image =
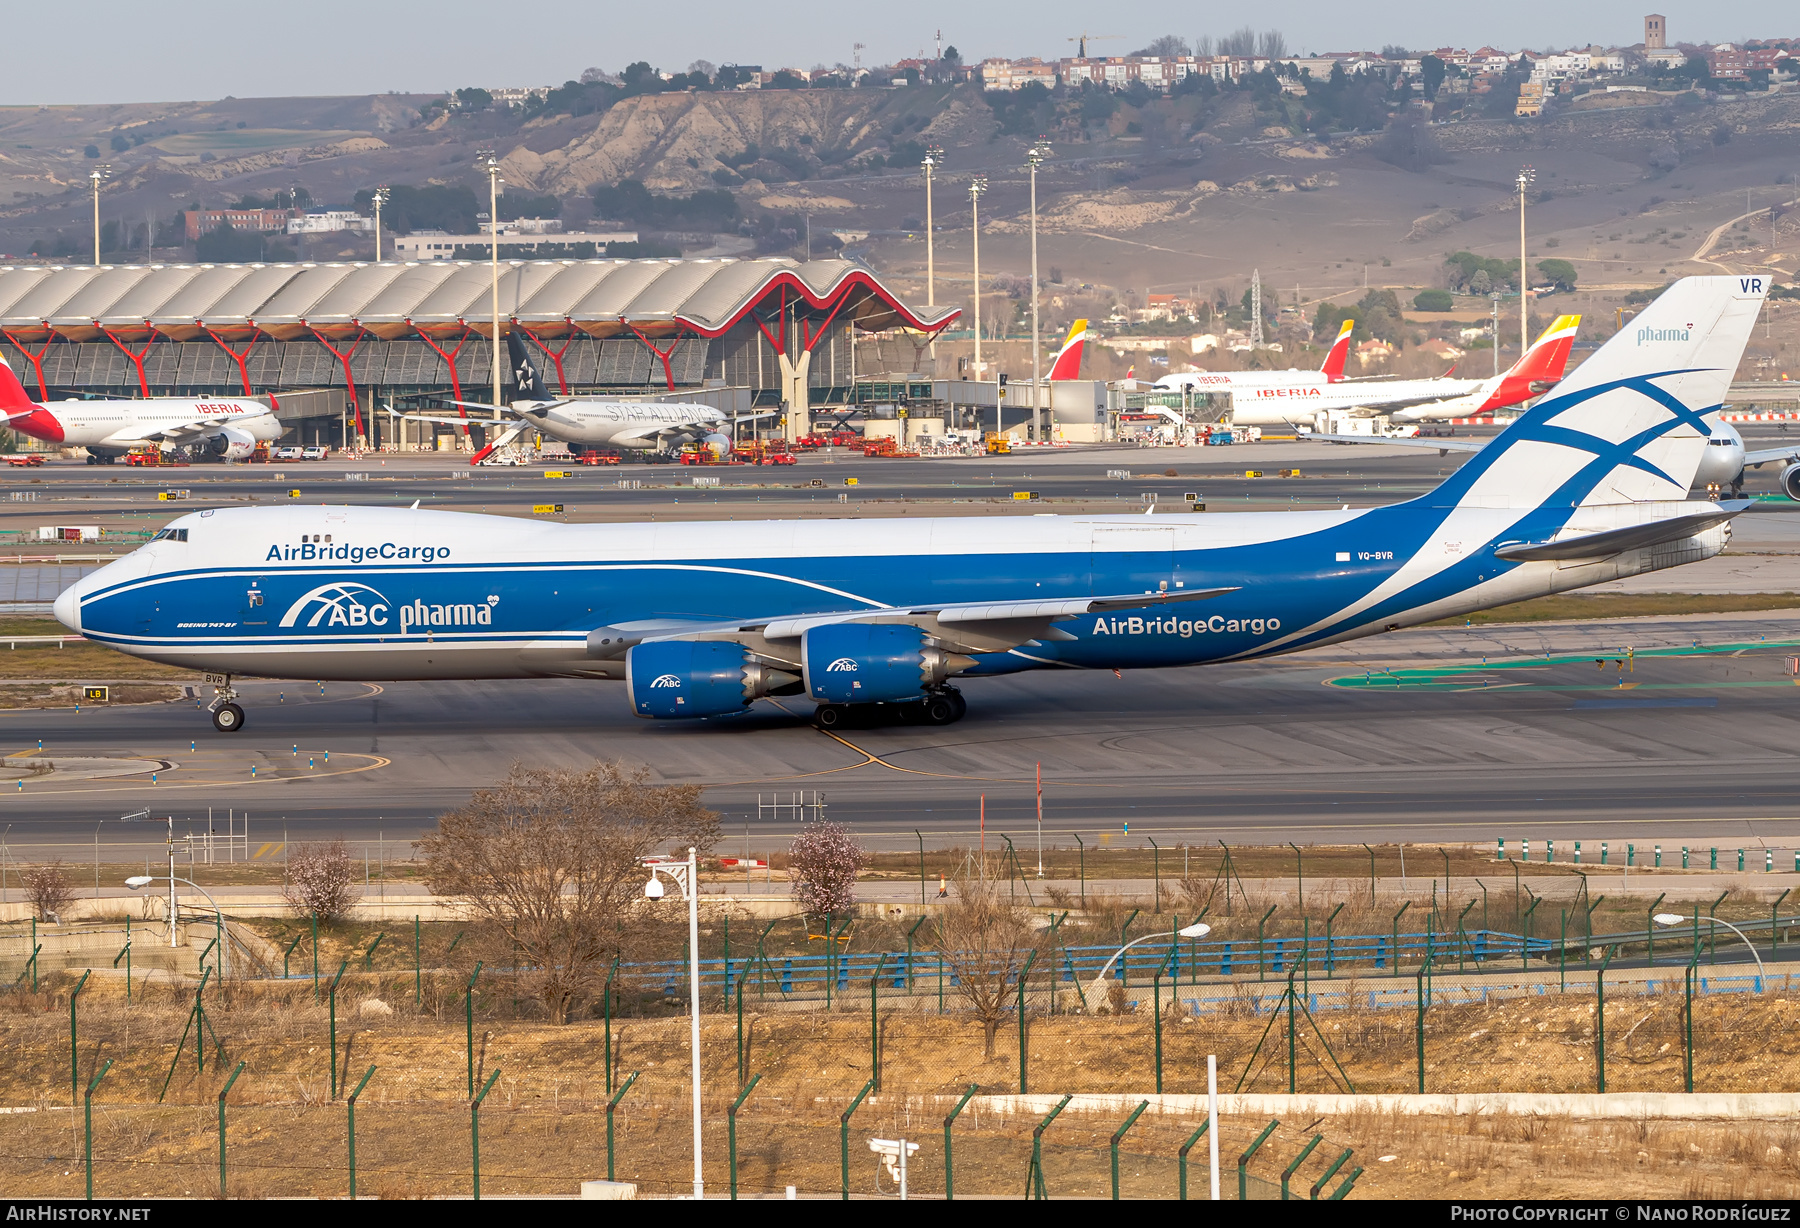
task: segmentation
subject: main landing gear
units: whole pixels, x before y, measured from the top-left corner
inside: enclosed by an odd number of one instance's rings
[[[822,704],[815,710],[814,723],[821,729],[828,731],[844,728],[865,728],[889,723],[940,726],[953,724],[966,714],[967,702],[956,688],[945,688],[928,694],[917,700],[902,703]]]
[[[235,701],[238,695],[228,676],[208,676],[208,681],[215,684],[215,697],[209,706],[213,724],[218,732],[233,733],[241,730],[245,720],[244,710]]]

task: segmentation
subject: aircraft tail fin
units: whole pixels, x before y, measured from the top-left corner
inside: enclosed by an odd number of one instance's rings
[[[1485,381],[1482,390],[1485,396],[1476,414],[1481,415],[1522,403],[1546,392],[1562,380],[1581,319],[1580,315],[1559,315],[1520,359],[1499,376]]]
[[[1052,366],[1047,378],[1051,380],[1071,380],[1079,378],[1083,351],[1088,322],[1085,318],[1074,322],[1065,341],[1053,360]]]
[[[4,359],[0,357],[0,413],[9,418],[34,411],[38,408],[28,395],[13,369]]]
[[[1339,382],[1345,378],[1345,369],[1355,322],[1352,318],[1342,321],[1339,334],[1327,354],[1321,366],[1321,373],[1325,375],[1329,382]]]
[[[547,401],[555,399],[548,391],[543,379],[527,348],[526,341],[517,328],[507,334],[508,349],[511,366],[511,382],[516,400],[535,401]]]
[[[1446,496],[1464,506],[1536,508],[1686,499],[1711,432],[1703,416],[1719,410],[1771,283],[1766,275],[1687,277],[1678,281],[1427,498],[1439,504]],[[1536,361],[1561,367],[1554,348]]]

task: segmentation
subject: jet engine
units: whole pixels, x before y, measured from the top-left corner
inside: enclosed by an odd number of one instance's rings
[[[1784,467],[1780,475],[1780,486],[1789,499],[1800,501],[1800,462],[1794,462]]]
[[[918,698],[928,687],[940,686],[951,673],[969,662],[928,644],[923,630],[909,625],[842,623],[812,627],[803,634],[802,649],[804,676],[810,698],[828,703],[902,702]]]
[[[208,438],[208,448],[213,454],[229,460],[244,460],[255,452],[258,440],[246,430],[235,426],[224,425]]]
[[[740,712],[754,700],[797,680],[792,674],[764,665],[736,642],[671,640],[637,644],[626,655],[626,680],[634,714],[645,719],[686,719]]]

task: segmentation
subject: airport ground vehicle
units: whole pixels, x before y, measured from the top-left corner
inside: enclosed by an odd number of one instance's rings
[[[330,451],[329,447],[315,446],[302,449],[302,459],[309,461],[322,461],[328,458]]]
[[[304,459],[304,449],[297,446],[284,446],[276,449],[274,455],[276,460],[289,461],[298,461]]]
[[[136,656],[215,674],[214,727],[235,732],[244,723],[231,675],[355,680],[567,677],[622,680],[634,714],[651,720],[733,716],[763,697],[807,696],[824,727],[885,713],[942,725],[964,715],[958,681],[1030,670],[1161,668],[1270,657],[1715,557],[1747,503],[1687,498],[1711,436],[1704,418],[1724,398],[1770,285],[1757,275],[1682,278],[1499,437],[1421,497],[1385,506],[1207,516],[1132,515],[812,520],[575,524],[393,507],[206,508],[173,521],[153,542],[79,580],[55,600],[55,616],[73,631]]]
[[[40,454],[31,453],[27,454],[10,455],[5,458],[9,465],[20,467],[33,467],[45,465],[44,457]]]

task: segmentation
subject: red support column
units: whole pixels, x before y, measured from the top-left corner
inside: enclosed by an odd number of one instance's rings
[[[453,399],[460,403],[456,406],[460,417],[467,419],[466,409],[461,403],[463,396],[455,361],[473,333],[466,325],[462,325],[464,331],[454,350],[447,352],[429,335],[411,324],[410,319],[407,324],[413,327],[420,338],[439,355],[448,367],[453,388]],[[467,439],[467,427],[460,427],[463,437]]]
[[[101,328],[96,320],[95,325],[115,346],[132,359],[137,371],[141,393],[147,399],[150,395],[142,361],[147,355],[154,340],[147,341],[142,352],[134,352],[109,329]]]
[[[201,322],[197,322],[202,330],[222,349],[233,358],[239,368],[244,395],[249,396],[254,395],[247,371],[247,356],[265,336],[258,330],[254,333],[249,343],[241,353],[232,349],[221,336],[206,326]]]
[[[561,348],[553,351],[536,332],[522,325],[517,325],[552,362],[558,375],[560,395],[568,396],[569,390],[563,366],[563,359],[576,337],[572,335],[565,339]]]
[[[668,389],[673,392],[676,387],[673,377],[671,359],[674,350],[682,338],[677,337],[666,352],[658,348],[653,341],[634,325],[622,318],[619,322],[629,328],[638,338],[662,363],[665,373],[665,378]]]
[[[347,351],[340,351],[319,331],[302,321],[303,326],[313,335],[315,339],[340,361],[345,375],[347,388],[351,403],[357,436],[362,437],[365,433],[351,367],[351,359],[368,333],[359,326],[358,335]]]
[[[43,343],[43,347],[35,353],[21,340],[9,330],[0,329],[0,335],[4,335],[8,341],[31,361],[38,386],[40,400],[48,400],[48,393],[42,370],[42,359],[54,340],[48,339]]]

